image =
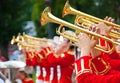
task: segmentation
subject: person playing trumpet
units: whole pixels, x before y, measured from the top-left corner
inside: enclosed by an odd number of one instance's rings
[[[90,82],[91,83],[119,83],[120,81],[120,72],[115,69],[114,67],[115,66],[117,66],[115,67],[119,66],[114,63],[114,66],[112,65],[111,64],[112,60],[113,59],[109,59],[108,54],[100,52],[100,51],[94,49],[94,47],[97,43],[97,41],[100,41],[96,38],[95,40],[90,39],[88,35],[84,33],[83,34],[79,36],[79,46],[81,49],[81,57],[77,60],[75,62],[75,66],[77,82],[80,83],[86,83]],[[102,32],[102,35],[107,36],[107,34],[111,29],[112,28],[107,26],[103,23],[99,23],[97,27],[92,26],[91,29],[93,32],[97,32],[97,33],[101,34],[101,31],[103,31],[105,32]],[[104,46],[104,41],[102,41],[102,44],[100,40],[101,45]],[[109,61],[111,60],[111,62]],[[104,33],[106,34],[103,34]],[[117,61],[116,62],[117,64]]]

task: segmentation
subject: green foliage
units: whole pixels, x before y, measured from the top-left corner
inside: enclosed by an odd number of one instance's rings
[[[22,27],[25,22],[26,21],[32,19],[30,18],[31,14],[31,10],[32,0],[1,0],[0,3],[0,32],[1,30],[0,35],[0,51],[1,49],[3,53],[1,54],[7,57],[7,49],[8,43],[11,39],[13,35],[17,35],[20,32],[22,32]]]

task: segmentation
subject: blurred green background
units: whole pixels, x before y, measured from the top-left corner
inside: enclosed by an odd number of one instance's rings
[[[52,38],[55,34],[56,36],[56,27],[58,27],[58,25],[52,24],[52,23],[48,25],[42,26],[40,24],[40,17],[42,12],[46,6],[51,6],[52,12],[55,16],[56,16],[72,23],[74,22],[75,16],[73,15],[69,15],[64,18],[61,17],[62,12],[64,5],[66,1],[67,0],[0,0],[0,47],[2,54],[3,55],[7,57],[8,55],[8,44],[10,41],[13,35],[15,35],[17,36],[19,32],[24,32],[23,28],[21,28],[25,25],[26,21],[33,21],[35,25],[35,28],[37,33],[37,37],[47,37]],[[120,21],[120,0],[70,0],[70,3],[72,7],[78,10],[89,14],[103,19],[106,16],[110,16],[116,19],[116,21],[119,25]]]

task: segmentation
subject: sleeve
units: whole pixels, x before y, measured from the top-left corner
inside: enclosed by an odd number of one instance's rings
[[[114,49],[113,52],[110,54],[104,55],[107,56],[111,59],[108,60],[110,64],[110,65],[112,68],[112,69],[120,71],[120,56]],[[110,49],[113,47],[112,43],[107,42],[104,40],[100,39],[100,45],[103,46],[107,46],[108,45]]]
[[[34,56],[36,56],[35,52],[26,52],[26,65],[31,66],[36,66],[37,65],[36,61],[36,57]]]
[[[41,64],[43,59],[44,59],[44,54],[42,49],[41,51],[37,53],[35,57],[36,57],[36,64],[39,65]]]
[[[111,66],[113,70],[117,70],[120,71],[120,60],[112,59],[109,61]]]
[[[54,53],[53,52],[47,55],[49,56],[47,58],[49,63],[53,65],[58,64],[62,66],[67,66],[71,64],[73,64],[74,60],[75,60],[74,55],[69,52],[66,52],[62,54],[61,55],[60,57],[56,57]]]
[[[58,59],[59,61],[59,57],[57,57],[53,54],[55,53],[51,53],[49,54],[48,54],[47,58],[48,62],[52,65],[55,65],[59,63]]]
[[[104,49],[111,50],[113,52],[109,53],[110,58],[113,59],[120,59],[120,54],[119,54],[116,52],[112,43],[104,40],[102,38],[101,40],[100,38],[99,43]]]
[[[44,57],[45,58],[41,60],[43,66],[47,67],[51,65],[49,62],[47,57],[49,57],[47,56],[53,53],[53,52],[51,48],[49,47],[47,47],[43,49]]]
[[[58,60],[58,64],[60,64],[62,66],[68,66],[74,63],[75,59],[74,55],[73,54],[75,53],[71,52],[68,51],[62,54],[61,55],[57,60]]]
[[[58,59],[55,55],[50,47],[47,47],[43,49],[43,51],[46,57],[45,57],[47,60],[49,64],[53,65],[58,64]],[[43,62],[45,62],[44,59]]]
[[[91,62],[89,61],[91,61],[91,57],[89,56],[83,56],[85,57],[81,57],[77,60],[76,60],[74,64],[75,66],[76,77],[78,77],[84,73],[92,73],[92,70],[90,66]]]
[[[91,66],[94,73],[101,75],[107,74],[111,69],[111,67],[109,61],[110,60],[107,54],[101,53],[100,55],[96,57],[91,59]]]
[[[27,78],[25,81],[25,83],[34,83],[34,82],[31,78]]]
[[[96,75],[96,74],[92,72],[91,65],[90,66],[91,62],[91,57],[89,56],[86,56],[82,57],[76,61],[75,60],[75,64],[76,78],[78,83],[89,83],[87,82],[92,83],[120,83],[120,77],[119,79],[120,73],[118,74],[111,75],[113,74],[109,75]]]
[[[87,82],[92,83],[120,83],[120,77],[119,79],[120,75],[120,74],[112,75],[97,75],[90,73],[85,73],[83,74],[78,77],[77,78],[77,82],[80,83],[89,83]]]
[[[34,81],[32,80],[27,83],[34,83]]]
[[[120,54],[119,54],[115,51],[114,51],[109,55],[111,59],[115,59],[120,60]]]

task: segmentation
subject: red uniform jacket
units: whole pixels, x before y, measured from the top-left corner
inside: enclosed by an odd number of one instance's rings
[[[43,66],[42,61],[44,61],[43,58],[44,60],[44,55],[43,51],[41,51],[37,53],[27,52],[25,53],[26,57],[26,64],[29,66],[40,66],[41,70],[40,68],[40,75],[38,76],[38,80],[44,80],[43,77],[43,73],[42,68]]]
[[[61,75],[60,80],[57,81],[60,83],[72,83],[71,77],[72,75],[73,69],[73,65],[72,65],[74,61],[74,57],[72,52],[72,55],[70,51],[68,52],[66,52],[62,54],[59,58],[55,57],[54,53],[53,52],[49,53],[47,58],[50,64],[53,65],[57,65],[55,66],[60,65],[60,69],[61,67],[60,71],[61,69]],[[56,83],[57,83],[57,82],[56,81]]]
[[[57,83],[57,70],[56,65],[51,65],[48,60],[47,57],[46,58],[46,60],[42,63],[44,63],[44,67],[46,67],[47,73],[47,81],[51,82],[52,83]],[[52,51],[50,47],[46,47],[46,49],[45,47],[43,51],[46,56],[49,55],[48,54],[52,53]],[[53,68],[53,72],[52,70],[53,73],[51,74],[51,70],[49,69]],[[50,79],[50,75],[52,75],[53,75],[52,79]],[[49,73],[48,74],[48,72],[49,72]]]
[[[102,54],[100,56],[93,59],[90,58],[92,57],[86,56],[82,57],[75,62],[75,66],[76,74],[77,82],[80,83],[120,83],[120,72],[112,70],[111,69],[108,62],[101,56]],[[94,68],[93,66],[94,64]],[[96,70],[97,68],[97,72]]]
[[[111,54],[107,54],[103,53],[105,55],[106,59],[107,60],[108,60],[112,68],[112,69],[120,71],[120,54],[116,53],[115,49]],[[100,40],[100,45],[108,48],[108,47],[111,48],[114,46],[112,44],[105,41],[101,39]]]
[[[22,83],[34,83],[34,81],[30,78],[26,78],[22,80]]]

